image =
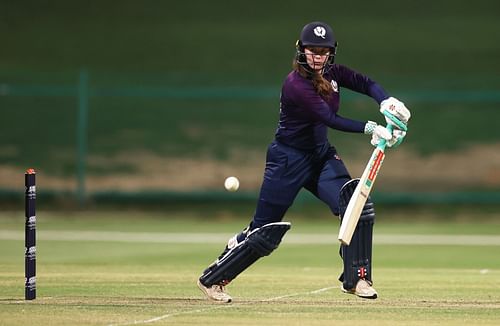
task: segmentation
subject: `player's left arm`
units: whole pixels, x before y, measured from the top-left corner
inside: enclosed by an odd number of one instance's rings
[[[400,124],[398,124],[396,120],[406,125],[411,115],[404,103],[395,98],[390,96],[381,85],[368,77],[345,66],[341,65],[335,65],[333,75],[334,79],[336,79],[340,86],[345,87],[351,90],[368,96],[375,100],[380,106],[380,110],[386,117],[387,122],[402,130],[406,129]],[[388,117],[391,113],[396,119],[392,119]],[[383,112],[385,111],[390,113],[388,114]]]
[[[364,94],[374,99],[380,106],[380,111],[385,117],[387,123],[393,125],[392,138],[387,141],[387,147],[397,147],[402,141],[406,134],[408,121],[411,117],[411,113],[406,107],[403,102],[389,95],[382,86],[368,77],[342,65],[336,65],[333,73],[339,85],[347,88],[356,92]],[[372,138],[372,144],[376,145],[377,140]]]
[[[351,90],[368,96],[375,100],[379,105],[385,99],[389,98],[389,94],[385,90],[383,87],[373,80],[366,76],[348,67],[342,65],[336,64],[332,72],[332,76],[337,82],[339,86],[347,88]]]

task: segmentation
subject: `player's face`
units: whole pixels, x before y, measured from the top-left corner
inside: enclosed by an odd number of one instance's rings
[[[328,48],[314,47],[316,48],[305,48],[304,52],[305,52],[308,65],[313,69],[317,71],[319,71],[323,69],[325,65],[325,64],[328,59],[330,52]]]

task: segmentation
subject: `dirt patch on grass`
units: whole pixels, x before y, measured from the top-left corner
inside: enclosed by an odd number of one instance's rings
[[[222,190],[224,179],[231,175],[237,176],[240,180],[242,190],[253,191],[260,188],[265,160],[265,152],[233,150],[228,160],[219,160],[207,155],[195,158],[164,157],[150,152],[134,152],[105,156],[91,156],[88,160],[89,170],[104,170],[109,171],[104,173],[88,173],[86,181],[87,191],[135,191],[154,190],[189,191]],[[421,191],[435,190],[440,191],[471,189],[500,189],[500,144],[487,145],[475,146],[459,151],[422,156],[403,147],[389,152],[382,168],[377,187],[382,190]],[[63,190],[73,190],[76,186],[76,177],[64,177],[49,175],[40,170],[37,176],[38,184],[46,189]],[[15,166],[4,165],[0,167],[0,188],[15,189],[22,187],[24,169]],[[353,177],[361,175],[370,153],[365,151],[362,156],[343,158]],[[127,166],[126,172],[122,169],[113,170],[113,166]]]

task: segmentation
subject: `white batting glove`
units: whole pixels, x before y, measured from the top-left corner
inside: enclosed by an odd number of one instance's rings
[[[390,97],[381,102],[380,107],[380,111],[385,117],[387,123],[392,125],[399,129],[404,129],[395,121],[387,116],[384,112],[387,112],[395,118],[401,123],[406,126],[411,116],[411,114],[404,104],[404,103],[393,97]]]
[[[394,129],[392,133],[392,136],[390,140],[387,140],[387,146],[395,148],[399,146],[403,140],[406,135],[406,132],[398,129]]]
[[[392,135],[389,131],[388,129],[383,126],[379,125],[375,122],[371,121],[369,121],[365,124],[364,133],[367,134],[372,135],[371,144],[376,147],[379,143],[381,139],[385,139],[387,141],[391,140],[393,136]]]

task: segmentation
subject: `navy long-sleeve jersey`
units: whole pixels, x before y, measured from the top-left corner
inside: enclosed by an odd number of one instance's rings
[[[326,143],[328,127],[346,132],[363,132],[366,123],[342,117],[338,113],[339,109],[340,91],[342,87],[370,96],[379,103],[389,96],[382,87],[369,78],[342,65],[334,64],[328,73],[324,74],[324,78],[332,84],[333,92],[329,98],[325,100],[315,90],[311,80],[303,77],[296,71],[292,71],[287,77],[282,87],[280,103],[280,115],[279,124],[275,136],[278,141],[289,146],[300,149],[309,150]]]

